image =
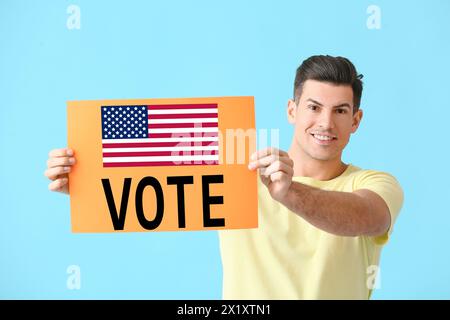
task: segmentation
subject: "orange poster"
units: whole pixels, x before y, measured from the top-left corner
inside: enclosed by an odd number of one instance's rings
[[[253,228],[257,227],[257,173],[247,169],[250,154],[256,150],[256,136],[253,97],[220,97],[215,98],[157,99],[77,101],[68,101],[68,146],[74,150],[77,161],[69,177],[72,232],[121,232],[207,230]]]

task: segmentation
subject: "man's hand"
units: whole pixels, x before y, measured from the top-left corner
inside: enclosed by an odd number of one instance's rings
[[[284,199],[292,183],[293,172],[293,161],[286,152],[272,147],[270,147],[253,153],[250,157],[251,161],[248,166],[250,170],[259,169],[259,172],[261,180],[268,189],[273,199],[280,201]]]
[[[68,174],[71,170],[71,166],[75,163],[75,158],[73,157],[74,151],[65,147],[64,149],[55,149],[49,152],[49,158],[47,162],[47,169],[44,173],[46,177],[53,181],[49,185],[49,190],[69,194],[68,181]]]

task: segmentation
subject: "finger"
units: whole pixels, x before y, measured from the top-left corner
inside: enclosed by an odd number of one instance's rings
[[[68,180],[68,178],[61,178],[54,181],[49,184],[49,190],[54,191],[58,191],[67,184]]]
[[[267,156],[258,160],[250,162],[248,166],[250,170],[254,170],[254,169],[266,167],[277,161],[280,161],[293,165],[293,161],[288,157],[280,157],[276,155],[272,154],[272,155]]]
[[[56,167],[59,166],[70,166],[74,164],[75,162],[75,158],[71,157],[58,157],[56,158],[52,158],[48,159],[47,163],[47,167],[50,168]]]
[[[55,180],[61,175],[69,173],[71,168],[68,166],[57,166],[59,167],[55,167],[47,169],[44,173],[44,175],[48,178],[52,180]]]
[[[263,184],[267,186],[268,185],[270,181],[270,177],[266,177],[262,175],[260,175],[260,178]]]
[[[285,151],[272,147],[268,147],[257,151],[253,153],[250,157],[250,160],[256,160],[260,158],[268,156],[274,154],[272,155],[277,155],[281,157],[281,156],[288,157],[287,151],[286,153]]]
[[[293,167],[284,162],[280,161],[275,161],[275,162],[270,165],[270,166],[263,168],[260,169],[260,174],[264,176],[269,176],[276,172],[281,171],[287,174],[292,176],[293,174]]]
[[[69,157],[74,155],[73,150],[69,148],[62,148],[60,149],[54,149],[49,152],[49,158],[58,157],[63,157],[67,156]]]
[[[289,176],[285,173],[281,171],[278,171],[270,175],[270,180],[273,182],[280,182],[284,180],[287,180]]]

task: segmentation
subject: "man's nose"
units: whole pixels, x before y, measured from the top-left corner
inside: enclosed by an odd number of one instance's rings
[[[332,112],[324,111],[322,111],[320,116],[318,125],[324,129],[333,129],[335,125],[334,124],[334,119],[333,114]]]

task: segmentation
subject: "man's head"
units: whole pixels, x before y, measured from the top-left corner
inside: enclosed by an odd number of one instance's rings
[[[304,61],[297,70],[294,87],[294,98],[288,102],[288,119],[290,123],[295,124],[295,131],[294,142],[301,152],[314,159],[326,161],[340,158],[343,150],[349,141],[350,135],[356,131],[362,118],[362,112],[359,108],[362,94],[362,75],[358,75],[354,66],[348,59],[342,57],[320,56],[312,56]]]

